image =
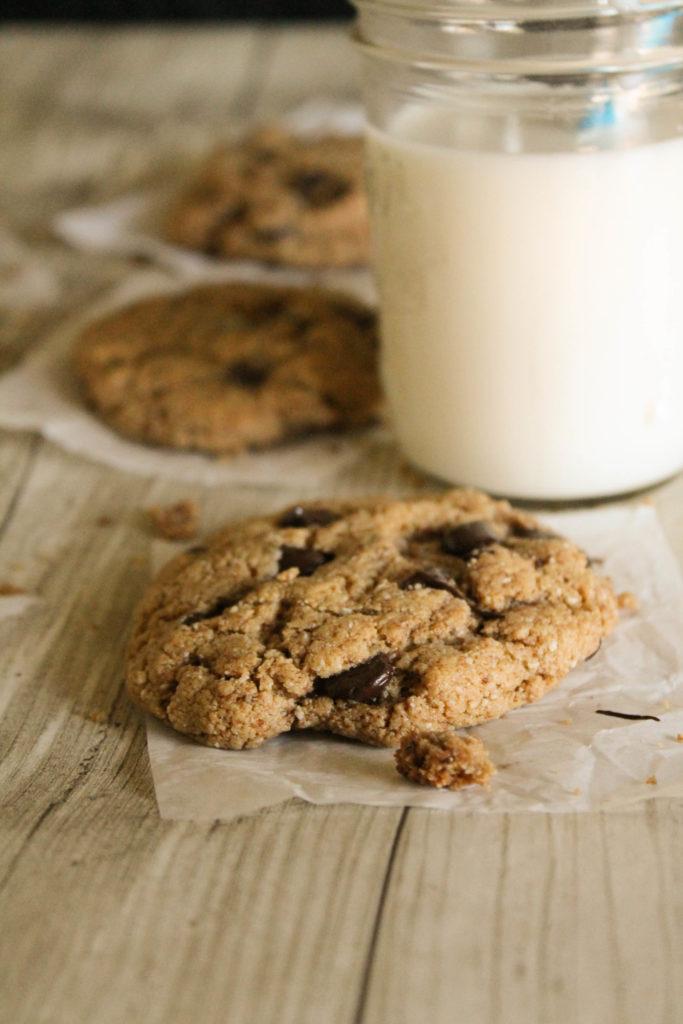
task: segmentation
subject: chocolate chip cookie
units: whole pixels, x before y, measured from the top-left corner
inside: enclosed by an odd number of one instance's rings
[[[341,267],[367,265],[369,258],[369,236],[367,203],[363,182],[362,141],[358,138],[330,136],[313,139],[298,138],[274,127],[257,132],[232,146],[221,147],[213,153],[194,181],[172,207],[165,230],[170,241],[219,257],[242,258],[296,266]]]
[[[283,288],[257,284],[231,283],[199,287],[185,293],[146,299],[88,326],[77,342],[73,356],[87,401],[113,428],[127,437],[150,444],[222,454],[266,446],[315,432],[355,428],[373,421],[379,412],[380,394],[377,373],[376,314],[352,298],[312,289]]]
[[[591,566],[585,552],[506,503],[466,489],[405,501],[374,499],[296,506],[281,513],[229,525],[199,547],[177,556],[161,573],[139,606],[127,654],[126,688],[134,701],[181,732],[212,747],[251,748],[290,729],[324,730],[377,745],[395,746],[412,733],[474,725],[541,697],[581,661],[592,655],[617,621],[617,603],[611,583]]]

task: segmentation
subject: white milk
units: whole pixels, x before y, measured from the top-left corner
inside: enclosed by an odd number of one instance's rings
[[[618,152],[513,154],[466,151],[415,142],[435,125],[403,120],[399,137],[368,131],[369,175],[383,334],[383,374],[397,438],[410,460],[445,480],[472,485],[517,498],[573,499],[623,492],[661,480],[683,466],[683,139],[654,143]]]

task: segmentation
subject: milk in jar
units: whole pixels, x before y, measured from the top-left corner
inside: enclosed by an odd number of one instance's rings
[[[568,499],[619,493],[663,479],[683,465],[683,137],[614,151],[502,153],[470,150],[421,142],[423,136],[449,138],[449,127],[424,123],[438,115],[412,112],[388,132],[368,130],[368,160],[383,344],[382,371],[396,436],[410,460],[447,481],[469,484],[518,498]]]

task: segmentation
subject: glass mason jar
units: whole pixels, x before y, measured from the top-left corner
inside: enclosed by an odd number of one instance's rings
[[[368,177],[382,333],[382,371],[396,438],[411,461],[442,479],[521,499],[573,500],[621,494],[663,480],[683,467],[683,4],[637,0],[521,0],[356,0],[355,38],[361,52],[367,128]]]

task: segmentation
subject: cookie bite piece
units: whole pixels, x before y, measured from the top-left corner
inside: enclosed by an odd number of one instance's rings
[[[223,283],[141,300],[90,324],[77,339],[72,357],[86,402],[114,429],[129,439],[179,450],[195,450],[220,455],[262,448],[323,431],[343,431],[367,425],[379,417],[381,401],[377,369],[377,332],[375,312],[351,297],[314,288],[286,288],[261,284]]]
[[[610,581],[595,570],[583,550],[507,504],[470,489],[454,491],[402,501],[372,498],[296,506],[274,515],[233,523],[209,538],[204,546],[181,554],[162,571],[140,604],[127,651],[126,686],[132,700],[174,728],[212,747],[250,748],[289,730],[318,729],[376,745],[396,746],[411,735],[468,727],[540,698],[581,661],[592,655],[617,622],[617,601]]]
[[[247,259],[301,267],[341,267],[364,266],[369,262],[368,210],[363,178],[363,147],[361,138],[333,136],[302,138],[275,127],[263,128],[233,144],[218,148],[198,171],[196,177],[174,203],[166,222],[166,235],[170,241],[217,257]]]
[[[496,770],[483,743],[477,737],[458,734],[453,728],[439,731],[425,732],[404,737],[395,753],[395,761],[398,772],[411,782],[456,791],[466,786],[477,784],[488,788]]]

